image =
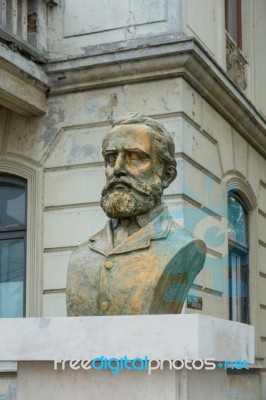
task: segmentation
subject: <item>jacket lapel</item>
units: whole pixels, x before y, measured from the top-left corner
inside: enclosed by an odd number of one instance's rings
[[[155,239],[166,238],[169,232],[172,220],[172,218],[167,210],[161,213],[153,220],[145,226],[141,228],[136,232],[127,238],[127,240],[121,243],[115,248],[113,248],[113,237],[111,227],[111,221],[108,221],[104,229],[97,234],[90,238],[89,243],[90,248],[106,256],[110,254],[118,254],[125,253],[140,249],[147,248],[150,246],[150,241]]]
[[[111,226],[111,220],[109,220],[103,229],[95,235],[90,238],[89,241],[89,247],[94,250],[106,256],[108,256],[113,249],[113,238]]]

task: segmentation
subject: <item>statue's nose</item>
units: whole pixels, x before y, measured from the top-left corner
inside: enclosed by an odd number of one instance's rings
[[[116,176],[120,176],[127,175],[125,167],[125,159],[123,154],[121,153],[119,154],[118,154],[115,165],[113,171],[114,175]]]

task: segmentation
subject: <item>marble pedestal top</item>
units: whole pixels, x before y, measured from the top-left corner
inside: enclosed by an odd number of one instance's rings
[[[25,361],[78,360],[90,359],[102,356],[109,358],[114,357],[118,358],[126,356],[130,359],[147,356],[152,359],[197,359],[214,358],[219,361],[244,359],[252,363],[254,362],[254,330],[252,326],[202,315],[142,315],[132,316],[45,318],[0,319],[0,330],[1,334],[0,349],[0,361]]]

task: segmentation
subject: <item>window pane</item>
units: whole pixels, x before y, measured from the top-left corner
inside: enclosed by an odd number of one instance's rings
[[[21,239],[9,239],[0,241],[0,317],[23,317],[24,299],[24,276],[25,242],[23,238]]]
[[[237,0],[226,0],[227,3],[226,6],[227,13],[226,18],[226,29],[229,34],[231,37],[235,42],[237,45],[237,26],[238,22],[237,15]]]
[[[6,227],[8,228],[21,226],[25,225],[25,221],[26,221],[25,217],[26,212],[25,203],[25,188],[13,185],[7,185],[0,182],[0,228]]]
[[[230,239],[244,246],[248,246],[247,232],[246,228],[247,224],[246,218],[247,220],[245,209],[239,201],[233,197],[228,197],[228,211],[229,229],[228,234]]]
[[[249,319],[249,277],[248,258],[248,254],[247,250],[239,249],[237,251],[231,250],[229,254],[229,285],[230,307],[230,320],[246,323],[248,323]]]
[[[236,254],[231,254],[231,261],[230,265],[231,269],[231,282],[230,293],[232,304],[232,312],[231,310],[232,315],[231,316],[233,321],[240,321],[241,319],[241,272],[240,274],[241,263],[240,256]]]

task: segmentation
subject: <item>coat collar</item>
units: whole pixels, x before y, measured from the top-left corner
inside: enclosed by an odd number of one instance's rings
[[[113,248],[113,242],[112,223],[110,219],[104,228],[100,232],[93,236],[89,240],[89,247],[94,250],[106,256],[113,254],[119,254],[129,252],[140,249],[147,248],[150,246],[150,241],[155,239],[166,238],[169,232],[172,220],[170,215],[166,206],[164,206],[162,211],[153,219],[146,225],[142,227],[136,232],[127,238],[127,240],[121,243],[115,248]]]

